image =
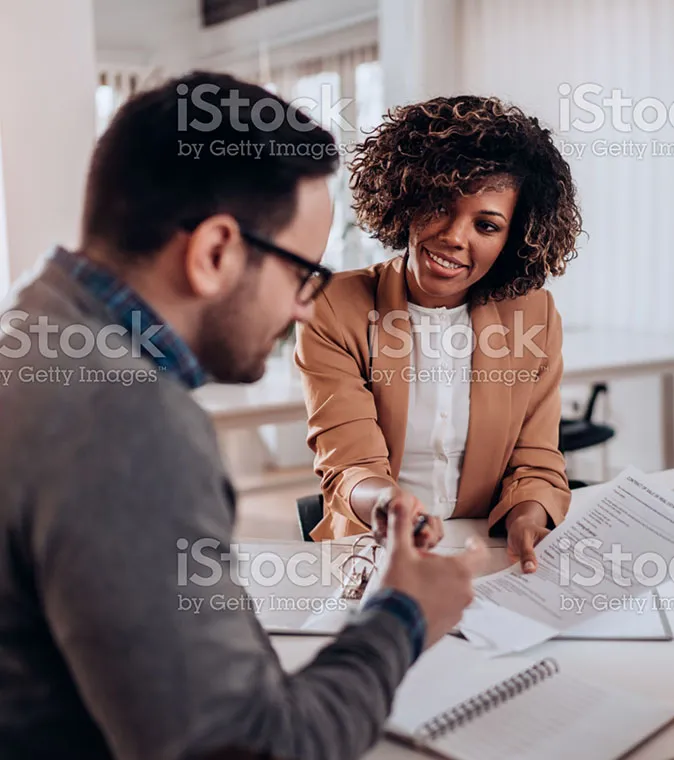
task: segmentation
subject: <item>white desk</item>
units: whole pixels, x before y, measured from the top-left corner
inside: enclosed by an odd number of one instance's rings
[[[536,658],[554,656],[565,670],[593,683],[642,693],[674,703],[674,642],[609,642],[587,641],[551,641],[526,652]],[[330,639],[293,636],[271,637],[286,669],[294,670],[307,663]],[[630,760],[672,760],[674,756],[674,726],[670,726],[629,756]],[[370,760],[410,760],[427,756],[384,738],[366,757]],[[456,520],[448,522],[449,531],[443,542],[446,546],[462,546],[466,536],[471,534],[486,535],[485,521]],[[655,482],[662,487],[674,489],[674,469],[654,476]],[[590,497],[597,487],[574,491],[572,509]],[[670,581],[659,588],[662,598],[674,598],[674,583]],[[503,549],[497,546],[492,538],[489,549],[503,558]],[[674,612],[668,612],[670,622],[674,627]],[[573,756],[573,748],[569,747],[569,756]]]
[[[642,375],[659,375],[662,379],[662,433],[665,468],[674,468],[674,340],[673,336],[610,330],[570,331],[564,337],[564,383],[588,383],[614,380]],[[210,414],[220,431],[256,427],[266,424],[278,424],[306,420],[306,411],[298,372],[287,361],[276,358],[269,361],[268,371],[262,380],[252,385],[225,386],[211,385],[197,391],[194,396]]]

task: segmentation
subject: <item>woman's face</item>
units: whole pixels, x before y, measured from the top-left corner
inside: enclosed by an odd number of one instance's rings
[[[506,244],[519,190],[506,182],[497,188],[487,188],[468,196],[459,196],[438,216],[419,224],[412,224],[410,231],[407,281],[412,301],[422,306],[435,307],[444,306],[451,308],[466,302],[470,288],[487,274]]]

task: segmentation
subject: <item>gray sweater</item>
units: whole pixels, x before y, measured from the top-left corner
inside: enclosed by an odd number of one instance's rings
[[[286,675],[249,605],[220,609],[203,603],[199,614],[180,610],[179,594],[241,599],[242,591],[224,571],[215,586],[185,588],[179,575],[178,550],[206,536],[219,542],[218,552],[228,552],[235,518],[235,496],[221,463],[211,422],[181,384],[144,358],[109,358],[96,351],[77,359],[59,350],[53,359],[28,328],[44,316],[61,330],[71,324],[87,325],[96,335],[111,320],[102,304],[50,261],[5,304],[0,336],[0,757],[4,760],[123,758],[127,760],[170,760],[235,747],[286,758],[350,760],[360,755],[378,738],[396,687],[413,659],[409,632],[401,619],[382,608],[367,612],[300,673]],[[59,335],[51,334],[48,345],[58,347]]]

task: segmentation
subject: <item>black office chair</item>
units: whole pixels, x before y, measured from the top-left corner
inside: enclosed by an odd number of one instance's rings
[[[584,414],[580,419],[562,419],[560,423],[559,438],[560,449],[563,454],[585,449],[606,443],[615,436],[615,429],[607,425],[594,422],[592,418],[597,399],[600,394],[609,392],[606,384],[600,383],[594,385]],[[579,481],[570,481],[571,488],[587,485]]]
[[[313,494],[308,496],[302,497],[297,500],[297,508],[299,524],[302,535],[304,541],[313,541],[310,534],[323,517],[324,510],[322,494]]]

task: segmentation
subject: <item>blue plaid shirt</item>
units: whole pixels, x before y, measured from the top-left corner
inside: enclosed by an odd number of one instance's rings
[[[144,301],[125,283],[109,271],[93,262],[85,256],[71,253],[59,247],[52,253],[52,260],[68,274],[85,288],[106,307],[115,321],[129,331],[131,335],[141,335],[147,331],[146,345],[152,346],[152,351],[145,350],[145,355],[163,370],[176,376],[192,390],[206,383],[206,375],[193,352],[174,330],[160,318],[148,304]]]

